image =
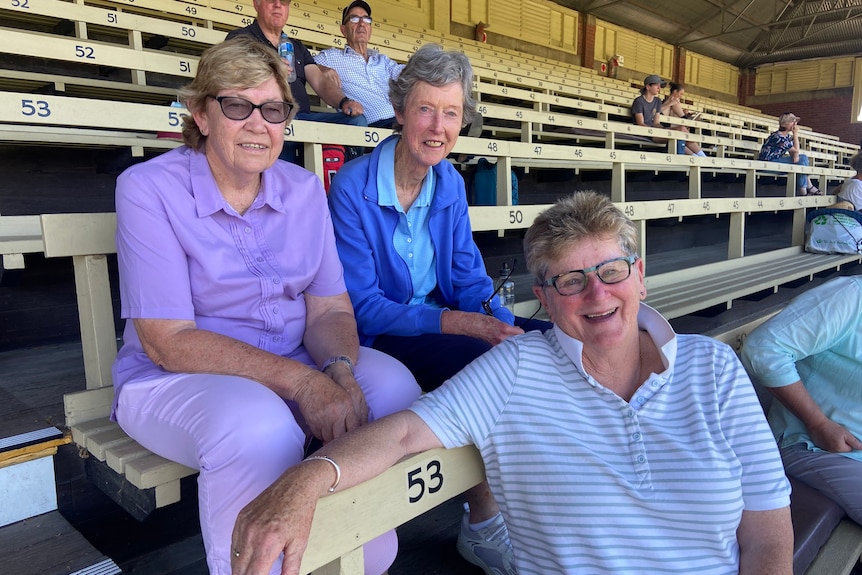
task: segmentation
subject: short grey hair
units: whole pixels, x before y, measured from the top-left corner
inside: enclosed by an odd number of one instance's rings
[[[394,110],[403,115],[408,96],[419,82],[424,82],[436,87],[441,87],[456,83],[461,85],[463,92],[463,110],[462,127],[473,122],[476,114],[476,102],[472,95],[473,70],[469,60],[462,52],[446,51],[438,44],[425,44],[418,49],[409,60],[397,79],[391,79],[389,83],[390,88],[389,97]],[[399,133],[403,127],[395,120],[394,130]]]
[[[862,150],[850,158],[848,162],[850,167],[855,170],[858,174],[862,174]]]
[[[592,191],[584,191],[559,199],[556,203],[539,214],[526,233],[524,241],[524,250],[527,268],[539,284],[544,282],[551,264],[561,259],[573,244],[587,238],[592,238],[602,240],[615,239],[626,256],[637,255],[638,241],[638,232],[636,226],[607,197]]]

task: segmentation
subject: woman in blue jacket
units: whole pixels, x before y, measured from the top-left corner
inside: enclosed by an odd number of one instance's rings
[[[474,119],[476,104],[471,95],[472,69],[464,54],[443,51],[440,46],[425,45],[415,53],[397,80],[390,81],[390,98],[395,111],[395,134],[382,142],[369,154],[345,164],[333,181],[329,199],[338,248],[362,343],[401,359],[425,390],[433,389],[497,343],[524,332],[509,310],[501,305],[472,236],[463,177],[445,160],[457,141],[460,129]],[[468,492],[470,511],[463,521],[457,548],[466,559],[490,573],[514,573],[505,525],[485,483]],[[550,327],[546,322],[533,322],[539,327]]]

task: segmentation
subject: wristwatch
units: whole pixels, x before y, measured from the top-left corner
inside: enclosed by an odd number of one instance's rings
[[[350,371],[351,375],[354,375],[354,365],[351,359],[348,356],[341,355],[330,357],[323,365],[320,372],[326,372],[326,370],[332,366],[337,363],[345,363]]]
[[[338,110],[341,111],[345,103],[352,101],[350,97],[344,96],[346,97],[342,98],[338,105]]]

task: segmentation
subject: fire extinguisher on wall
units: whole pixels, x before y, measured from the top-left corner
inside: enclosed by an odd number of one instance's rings
[[[479,22],[476,26],[475,31],[475,39],[480,42],[484,43],[487,42],[487,37],[486,30],[489,26],[483,22]]]
[[[620,66],[624,65],[624,57],[621,55],[614,55],[608,60],[607,67],[607,73],[608,77],[613,78],[617,78],[618,70]]]

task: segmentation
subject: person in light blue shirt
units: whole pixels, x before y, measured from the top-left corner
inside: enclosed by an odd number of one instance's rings
[[[862,524],[862,383],[862,275],[837,278],[807,291],[793,300],[783,311],[760,326],[746,340],[740,357],[754,380],[767,387],[777,399],[769,412],[769,421],[780,446],[786,472],[820,491],[841,505],[854,521]]]
[[[396,115],[395,134],[379,144],[371,153],[347,163],[333,179],[329,199],[338,252],[345,269],[345,282],[355,311],[361,342],[396,357],[410,369],[425,392],[436,388],[470,362],[504,340],[530,329],[550,328],[549,323],[517,318],[500,301],[471,232],[464,179],[446,158],[458,140],[460,130],[475,116],[476,105],[470,94],[473,70],[464,54],[443,51],[439,45],[425,45],[416,52],[389,91]],[[467,560],[482,567],[488,574],[514,575],[508,538],[503,519],[485,483],[466,492],[469,509],[463,517],[457,548]]]
[[[341,29],[347,44],[343,49],[333,47],[322,51],[315,56],[315,63],[334,69],[338,73],[342,88],[347,98],[361,104],[369,126],[387,128],[392,126],[395,114],[389,99],[389,81],[398,77],[404,67],[378,51],[368,46],[372,32],[371,6],[362,0],[355,0],[343,10]]]

